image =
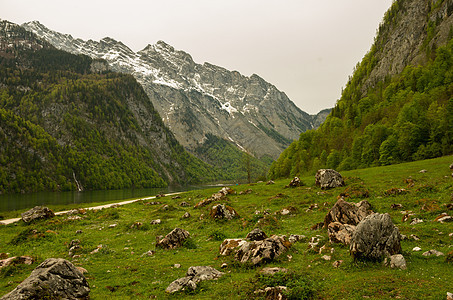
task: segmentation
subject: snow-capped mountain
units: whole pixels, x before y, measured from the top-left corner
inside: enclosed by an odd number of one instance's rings
[[[105,38],[98,42],[91,40],[86,41],[53,31],[36,21],[21,25],[26,29],[34,33],[58,48],[69,52],[106,60],[112,70],[132,74],[143,87],[165,123],[173,132],[180,143],[190,151],[202,146],[208,133],[235,143],[240,149],[261,157],[265,155],[275,158],[288,146],[291,141],[298,138],[300,133],[314,127],[315,116],[311,116],[299,109],[285,94],[257,75],[245,76],[236,71],[231,71],[208,63],[196,64],[188,53],[176,50],[171,46],[162,41],[146,46],[143,50],[135,52],[122,43],[111,38]]]

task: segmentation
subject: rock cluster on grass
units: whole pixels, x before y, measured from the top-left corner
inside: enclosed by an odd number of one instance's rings
[[[341,197],[335,204],[324,218],[324,228],[328,229],[329,238],[331,243],[341,243],[346,245],[350,244],[352,236],[358,224],[367,216],[373,213],[371,206],[366,199],[358,203],[347,202]]]
[[[220,255],[226,256],[232,254],[232,253],[237,251],[243,244],[247,242],[245,239],[241,239],[237,238],[239,239],[225,239],[220,246],[219,251]]]
[[[332,169],[322,169],[318,170],[315,176],[315,184],[323,189],[329,189],[344,186],[344,181],[340,173]]]
[[[203,200],[197,203],[194,207],[195,208],[197,208],[205,206],[213,202],[217,201],[224,200],[228,194],[233,194],[234,192],[234,190],[228,187],[223,187],[218,193],[214,193],[211,197]]]
[[[22,220],[26,223],[41,219],[46,219],[54,217],[55,215],[52,210],[48,209],[50,208],[39,206],[37,206],[21,214]]]
[[[252,263],[253,265],[257,265],[263,263],[269,262],[278,257],[285,252],[291,247],[291,244],[285,236],[274,235],[270,237],[260,241],[252,241],[244,243],[237,251],[235,257],[239,262],[244,263]]]
[[[184,241],[188,238],[189,238],[190,234],[189,232],[183,229],[179,228],[176,228],[173,230],[163,238],[159,241],[157,242],[156,246],[159,247],[166,249],[172,249],[180,247],[184,244]]]
[[[58,258],[49,258],[32,271],[31,275],[21,283],[12,291],[1,298],[2,300],[23,299],[88,299],[90,290],[89,286],[83,274],[70,262],[64,259]]]
[[[31,265],[34,261],[35,260],[31,257],[29,256],[9,257],[8,259],[7,254],[5,258],[0,260],[0,269],[12,265],[22,264]]]
[[[355,259],[378,260],[392,255],[401,253],[401,236],[397,227],[393,223],[389,215],[385,214],[374,213],[368,216],[359,223],[352,237],[350,248],[350,253]]]
[[[172,282],[166,289],[166,293],[174,293],[183,290],[194,290],[197,288],[197,284],[202,281],[209,280],[215,280],[221,277],[224,273],[217,270],[209,266],[191,266],[186,273],[186,277],[180,278]]]

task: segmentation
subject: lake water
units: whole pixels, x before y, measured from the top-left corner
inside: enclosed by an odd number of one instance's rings
[[[213,186],[190,186],[182,187],[177,187],[160,188],[144,189],[135,189],[113,190],[90,191],[78,192],[74,191],[70,192],[42,192],[26,194],[14,194],[0,195],[0,212],[5,211],[11,211],[31,208],[38,205],[51,205],[83,204],[88,203],[110,201],[119,201],[136,198],[149,197],[162,193],[166,194],[169,193],[193,190],[208,188]]]

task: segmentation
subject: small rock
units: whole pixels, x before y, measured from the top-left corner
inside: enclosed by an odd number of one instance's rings
[[[415,247],[411,250],[417,252],[423,250],[419,247]]]
[[[239,195],[243,195],[250,194],[253,192],[252,189],[247,189],[247,190],[239,192]]]
[[[438,256],[442,256],[445,254],[441,252],[434,249],[430,249],[432,250],[427,251],[422,254],[424,256],[431,256],[433,255]]]
[[[323,255],[321,258],[327,261],[330,261],[331,260],[331,256],[327,255]]]
[[[449,237],[453,237],[453,233],[451,233],[450,232]]]
[[[410,235],[410,236],[413,240],[417,241],[421,239],[417,236],[418,235],[412,234]]]
[[[288,269],[284,268],[276,267],[265,267],[258,273],[265,275],[273,275],[277,273],[288,273]]]
[[[211,218],[216,219],[223,219],[230,220],[239,216],[235,210],[231,207],[223,204],[219,204],[212,207],[210,213]]]
[[[179,228],[176,228],[173,230],[157,243],[156,246],[159,247],[166,249],[173,249],[179,247],[181,247],[186,239],[189,238],[190,234],[189,232],[183,229]]]
[[[84,232],[82,230],[78,230],[77,229],[76,234],[81,234]]]
[[[342,186],[344,186],[344,181],[340,173],[332,169],[322,169],[318,170],[315,176],[315,184],[323,189],[327,189],[336,188]]]
[[[173,200],[178,199],[179,199],[182,197],[178,195],[172,197]]]
[[[145,256],[152,256],[156,253],[154,252],[156,251],[150,250],[146,252],[141,255],[142,257]]]
[[[229,266],[225,263],[222,263],[221,268],[224,269],[228,267]]]
[[[343,260],[339,260],[335,261],[332,265],[333,265],[333,267],[337,268],[341,266],[342,263],[343,265]]]
[[[429,172],[425,169],[421,170],[420,169],[419,173],[425,173]]]
[[[290,242],[291,243],[295,243],[302,240],[306,238],[307,237],[303,235],[299,235],[291,234],[288,239]]]
[[[191,217],[190,213],[189,212],[185,212],[183,216],[182,215],[182,219],[186,219]]]
[[[132,229],[136,229],[140,228],[143,224],[142,222],[135,222],[129,227]]]
[[[410,223],[410,225],[415,225],[423,222],[423,220],[418,218],[414,218]]]
[[[181,207],[186,207],[190,206],[190,204],[184,201],[179,204]]]
[[[402,270],[406,270],[407,268],[406,261],[402,254],[395,254],[397,255],[392,255],[390,258],[390,267],[393,268],[397,268]]]
[[[26,223],[40,219],[46,219],[54,217],[55,215],[52,210],[46,207],[39,206],[35,206],[35,207],[21,214],[22,220]]]
[[[275,184],[275,182],[271,180],[267,182],[266,185],[270,185]]]
[[[172,267],[179,269],[177,268],[181,268],[181,264],[174,264],[174,266]]]
[[[402,209],[403,208],[402,204],[394,203],[396,204],[392,204],[391,207],[391,209],[397,210],[398,209]]]
[[[435,222],[436,221],[440,223],[451,222],[453,222],[453,217],[448,215],[444,215],[444,216],[436,218]]]
[[[453,293],[447,292],[447,296],[446,300],[453,300]]]
[[[117,226],[117,224],[112,224],[107,227],[112,228],[118,227]]]
[[[195,290],[199,282],[207,280],[215,280],[221,277],[224,273],[220,272],[213,268],[209,266],[198,266],[194,267],[190,267],[187,272],[185,277],[178,279],[174,281],[167,287],[166,292],[169,293],[173,293],[178,291],[187,289],[190,290]]]
[[[160,219],[157,219],[153,220],[149,223],[152,225],[156,225],[161,224],[161,220]]]
[[[294,177],[291,181],[286,187],[287,188],[291,188],[298,187],[302,185],[303,185],[299,178],[298,177]]]
[[[20,256],[18,257],[13,257],[7,258],[0,260],[0,269],[4,267],[6,267],[10,265],[17,265],[22,264],[31,265],[34,261],[34,259],[32,257],[28,256]]]

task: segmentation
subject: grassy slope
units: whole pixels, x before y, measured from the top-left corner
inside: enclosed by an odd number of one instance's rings
[[[325,193],[315,186],[313,177],[301,178],[306,186],[293,189],[283,189],[289,180],[277,181],[275,185],[259,184],[236,186],[236,192],[252,188],[253,193],[246,195],[229,195],[228,203],[236,209],[242,218],[227,222],[215,222],[206,217],[199,221],[200,214],[208,215],[207,208],[180,207],[179,202],[186,201],[193,205],[219,189],[196,191],[183,194],[181,199],[161,198],[161,202],[169,205],[170,209],[165,211],[158,205],[146,205],[142,202],[86,214],[83,220],[71,221],[63,216],[29,225],[21,223],[0,227],[0,252],[9,252],[11,256],[30,255],[37,258],[37,262],[31,266],[6,267],[0,271],[0,295],[7,293],[30,274],[39,263],[49,257],[61,257],[72,260],[75,265],[83,267],[89,271],[86,275],[92,289],[91,294],[92,299],[104,299],[108,297],[119,299],[147,299],[154,294],[160,299],[168,297],[178,299],[184,296],[191,299],[236,298],[248,298],[258,286],[256,274],[261,267],[255,268],[243,266],[233,262],[232,257],[221,257],[217,254],[222,238],[243,237],[256,226],[260,215],[255,215],[255,211],[269,209],[272,213],[290,205],[297,208],[296,215],[277,216],[278,222],[269,222],[261,227],[267,234],[304,234],[307,239],[294,245],[288,252],[266,266],[279,266],[289,268],[300,283],[305,282],[317,299],[362,299],[365,295],[372,299],[445,299],[446,291],[453,292],[453,265],[445,262],[445,257],[423,257],[422,252],[432,249],[447,253],[453,250],[453,239],[448,234],[453,232],[453,223],[438,224],[432,221],[441,213],[447,211],[444,204],[452,202],[453,179],[448,168],[453,159],[449,156],[435,159],[390,166],[342,172],[347,185],[363,185],[371,192],[368,200],[376,212],[389,213],[403,235],[417,234],[421,241],[407,240],[402,241],[403,253],[408,263],[408,271],[390,269],[379,263],[363,263],[353,262],[345,246],[333,245],[335,252],[330,262],[321,259],[322,254],[307,249],[308,238],[318,235],[327,240],[327,230],[310,230],[311,225],[322,221],[339,194],[348,187],[330,190]],[[164,291],[170,282],[184,276],[189,266],[198,265],[210,265],[219,269],[223,262],[228,263],[227,274],[217,281],[202,282],[195,294],[166,295]],[[186,229],[193,235],[188,246],[177,250],[167,250],[155,249],[156,236],[166,234],[176,226]],[[401,211],[389,208],[394,203],[402,203],[405,210],[411,210],[425,222],[415,225],[403,224]],[[83,248],[78,259],[69,259],[67,245],[72,239],[79,239]],[[408,195],[385,196],[383,192],[393,187],[409,189]],[[28,229],[36,229],[41,237],[26,236],[15,245],[10,243]],[[338,270],[332,267],[332,261],[341,259],[345,261]],[[416,185],[408,188],[404,180],[411,176]],[[144,224],[141,229],[130,229],[131,224],[138,221]],[[162,225],[149,225],[150,220],[162,218]],[[321,208],[306,212],[311,203],[317,203]],[[105,245],[99,253],[89,254],[100,244]],[[141,255],[149,250],[156,250],[156,254],[150,257]],[[191,212],[191,219],[180,219],[185,211]],[[423,248],[419,253],[411,250],[416,246]],[[423,204],[428,204],[430,211],[422,210]],[[284,193],[285,197],[273,198],[279,193]],[[181,264],[181,268],[172,268],[176,263]],[[108,228],[109,224],[119,224],[114,228]],[[418,173],[422,169],[427,169],[428,173]],[[74,233],[79,229],[83,230],[82,234]],[[209,236],[221,237],[217,241]],[[351,199],[356,202],[362,199]]]

